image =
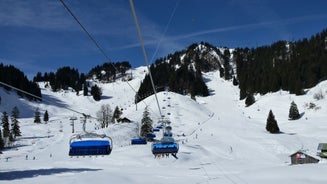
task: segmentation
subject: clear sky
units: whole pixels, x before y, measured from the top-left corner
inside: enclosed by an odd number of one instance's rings
[[[327,0],[312,0],[308,1],[296,0],[166,0],[134,0],[134,3],[147,53],[151,63],[158,58],[183,49],[193,43],[208,42],[216,46],[225,46],[230,48],[241,47],[253,47],[270,44],[279,40],[295,41],[313,35],[327,28]],[[103,64],[107,60],[90,40],[71,16],[64,8],[59,0],[0,0],[0,62],[14,65],[31,78],[38,72],[55,72],[59,67],[68,66],[77,69],[81,72],[86,73],[94,66]],[[128,61],[135,67],[145,64],[128,0],[64,0],[79,20],[106,52],[112,62],[123,61]]]

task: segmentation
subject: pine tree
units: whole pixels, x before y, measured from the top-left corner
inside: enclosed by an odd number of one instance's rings
[[[17,136],[21,136],[21,133],[19,123],[17,119],[18,119],[19,115],[19,111],[17,107],[15,106],[12,111],[11,120],[12,121],[11,128],[11,132],[13,136],[13,138],[16,138]]]
[[[267,120],[266,126],[266,130],[270,132],[271,133],[278,133],[280,132],[276,119],[275,121],[275,117],[272,111],[273,110],[270,110]]]
[[[15,138],[12,131],[10,131],[9,136],[9,143],[10,143],[14,142]]]
[[[88,87],[86,81],[83,86],[83,94],[84,96],[88,96]]]
[[[233,85],[236,86],[239,84],[239,83],[235,76],[233,76]]]
[[[34,123],[41,123],[40,113],[39,108],[36,108],[34,115]]]
[[[2,119],[3,136],[5,138],[9,137],[10,133],[9,122],[8,116],[6,112],[3,112]]]
[[[100,101],[101,99],[102,92],[100,88],[96,85],[92,87],[91,90],[91,94],[93,97],[95,101]]]
[[[224,64],[224,76],[225,80],[229,80],[231,78],[230,69],[231,69],[230,64],[230,54],[229,49],[225,49],[223,54]]]
[[[43,121],[47,123],[49,120],[49,115],[47,109],[44,114]]]
[[[146,107],[143,113],[143,117],[141,121],[141,129],[140,136],[145,138],[148,133],[152,133],[153,131],[152,122],[152,118],[151,120],[150,115],[147,107]]]
[[[253,95],[254,94],[248,94],[246,99],[245,102],[245,103],[247,107],[253,105],[251,104],[255,103],[255,99]]]
[[[4,141],[2,137],[2,132],[0,127],[0,150],[4,148]]]
[[[292,120],[296,120],[300,118],[300,116],[297,106],[293,100],[291,103],[291,105],[289,111],[289,119]]]
[[[122,113],[118,106],[116,106],[116,107],[113,114],[113,119],[119,119],[122,114]]]

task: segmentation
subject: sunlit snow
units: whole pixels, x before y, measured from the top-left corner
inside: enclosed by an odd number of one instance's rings
[[[320,91],[327,96],[327,82],[322,82],[312,89],[308,89],[306,95],[296,96],[283,91],[268,94],[261,96],[256,94],[256,103],[249,107],[245,107],[244,101],[239,101],[239,89],[230,82],[221,79],[218,72],[210,72],[204,74],[211,95],[207,97],[196,97],[196,102],[188,96],[184,96],[171,92],[158,92],[158,97],[162,114],[171,121],[175,139],[179,144],[178,160],[172,157],[155,159],[151,152],[151,143],[144,145],[130,145],[130,140],[138,136],[137,130],[140,123],[145,106],[149,105],[151,116],[155,127],[160,117],[159,111],[154,96],[150,96],[136,106],[134,102],[135,92],[130,86],[137,90],[145,74],[146,67],[133,69],[133,80],[128,83],[120,81],[109,84],[98,84],[103,90],[102,100],[98,102],[94,101],[92,97],[76,96],[76,92],[66,91],[55,93],[41,84],[44,102],[37,103],[18,98],[15,91],[9,92],[0,87],[0,95],[2,99],[0,110],[9,114],[14,106],[18,106],[20,113],[20,123],[22,136],[18,137],[12,148],[4,150],[0,157],[0,183],[22,183],[26,184],[45,183],[71,184],[108,183],[136,183],[193,184],[197,183],[242,184],[293,184],[325,184],[327,180],[326,170],[327,166],[325,161],[316,156],[318,143],[327,142],[327,99],[315,100],[313,95]],[[113,111],[116,105],[124,110],[122,116],[131,119],[132,123],[113,124],[109,128],[96,130],[97,122],[89,118],[86,128],[90,132],[105,133],[113,139],[113,151],[109,156],[85,157],[68,157],[70,135],[73,135],[70,117],[75,116],[79,118],[74,123],[74,128],[77,133],[82,131],[81,115],[67,109],[72,109],[95,117],[102,104],[109,104]],[[304,150],[308,154],[321,160],[318,164],[290,165],[290,155],[299,150]],[[265,129],[266,121],[269,110],[273,111],[282,134],[270,134]],[[33,124],[35,107],[38,107],[43,114],[46,109],[49,113],[50,121],[46,124]],[[296,103],[302,116],[300,120],[292,121],[288,120],[289,107],[292,101]],[[309,103],[314,103],[317,108],[309,108]],[[157,137],[161,137],[163,132],[157,132]]]

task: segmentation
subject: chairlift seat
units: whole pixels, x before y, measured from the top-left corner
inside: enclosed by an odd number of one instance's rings
[[[81,141],[75,141],[70,144],[70,148],[69,153],[70,156],[77,156],[96,155],[109,155],[111,152],[111,145],[110,141],[106,140],[83,140]]]
[[[132,139],[131,142],[132,145],[143,144],[147,144],[147,143],[146,139],[140,138],[134,138],[136,139]]]
[[[150,138],[155,138],[157,136],[153,133],[149,133],[145,135],[147,136],[145,137]]]
[[[179,147],[177,143],[173,142],[156,142],[158,143],[153,143],[152,146],[152,153],[155,154],[174,154],[178,153],[178,151]]]

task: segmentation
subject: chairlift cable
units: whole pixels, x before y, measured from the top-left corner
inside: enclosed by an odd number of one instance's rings
[[[155,51],[153,55],[152,56],[150,61],[153,61],[154,59],[154,58],[158,52],[160,46],[162,41],[164,38],[167,32],[173,18],[180,2],[182,0],[178,0],[176,3],[174,8],[171,14],[167,24],[161,37],[160,38]]]
[[[91,40],[101,53],[113,67],[117,73],[119,71],[116,66],[112,63],[109,57],[104,50],[98,43],[94,38],[87,30],[74,14],[66,4],[64,1],[65,0],[59,0],[62,4],[64,7],[68,12],[74,19],[82,29],[87,35],[89,38]],[[131,85],[127,80],[126,82],[130,88],[134,91],[137,96],[139,97],[138,93],[137,92]],[[147,106],[148,106],[145,101],[142,100],[143,103]],[[160,115],[161,117],[161,112]]]
[[[47,102],[52,103],[51,101],[44,99],[43,99],[40,97],[30,93],[26,91],[20,89],[13,86],[0,81],[0,85],[1,84],[5,86],[9,87],[23,93],[31,96],[42,101],[46,101]],[[85,115],[84,113],[77,111],[73,109],[66,107],[62,107],[68,110],[72,111],[79,114]]]
[[[151,72],[149,65],[149,63],[145,48],[140,28],[136,14],[133,2],[132,0],[129,0],[130,5],[134,20],[138,35],[139,40],[140,42],[143,54],[146,64],[147,68],[149,73],[150,79],[155,96],[155,97],[157,104],[160,116],[161,118],[162,116],[162,115],[161,111],[160,106],[157,95],[157,92],[155,88]]]
[[[89,38],[96,46],[99,50],[104,56],[109,62],[110,60],[110,58],[109,57],[100,46],[97,42],[86,29],[77,18],[65,3],[63,0],[60,0],[60,1],[65,8],[70,14],[83,30],[87,35]],[[114,65],[115,71],[116,69]]]
[[[166,155],[166,156],[170,154],[177,159],[178,159],[177,155],[179,148],[179,146],[172,137],[172,133],[170,131],[164,130],[163,132],[164,134],[162,139],[158,142],[153,142],[151,148],[152,152],[155,156],[162,155]],[[157,97],[157,93],[154,85],[151,73],[149,66],[148,58],[147,57],[144,44],[141,33],[139,24],[137,18],[133,2],[132,0],[129,0],[134,20],[138,34],[139,40],[141,44],[143,53],[147,66],[148,69],[151,82],[157,103],[159,111],[161,118],[163,118],[160,107],[159,102]],[[164,131],[167,131],[167,135],[165,135]]]

